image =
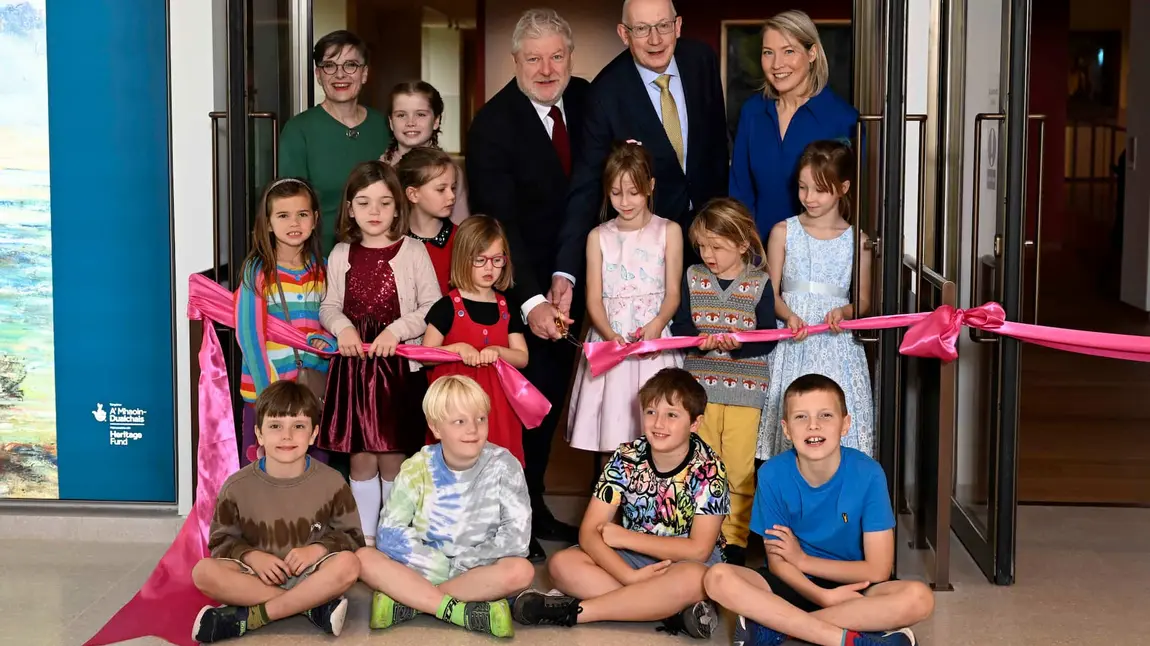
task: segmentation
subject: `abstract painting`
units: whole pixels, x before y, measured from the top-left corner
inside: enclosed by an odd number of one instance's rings
[[[0,499],[58,499],[52,293],[51,234],[45,0],[0,0],[0,87]]]

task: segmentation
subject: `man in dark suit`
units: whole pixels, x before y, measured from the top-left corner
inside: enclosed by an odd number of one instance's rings
[[[578,350],[565,341],[556,320],[571,324],[543,295],[550,286],[560,246],[560,229],[565,213],[572,159],[579,153],[583,108],[590,84],[585,80],[571,77],[572,34],[569,24],[552,9],[528,10],[514,29],[512,53],[517,76],[479,110],[469,130],[466,162],[471,213],[490,215],[503,223],[508,236],[516,283],[508,299],[518,304],[533,333],[527,337],[530,362],[523,373],[553,405],[550,413],[539,428],[524,431],[525,473],[533,511],[531,555],[534,561],[545,557],[537,539],[576,543],[579,529],[555,519],[543,501],[544,477],[551,449],[551,443],[564,403]]]
[[[575,167],[564,226],[557,274],[553,277],[548,298],[564,312],[570,311],[574,286],[583,274],[586,236],[596,224],[603,200],[602,173],[614,142],[638,139],[654,158],[654,214],[679,222],[685,235],[696,211],[712,198],[727,195],[729,152],[724,101],[717,56],[706,44],[679,39],[682,22],[670,0],[627,0],[623,6],[623,20],[616,30],[628,48],[605,67],[593,81],[584,124],[583,149]],[[685,265],[695,260],[691,244],[684,244]]]

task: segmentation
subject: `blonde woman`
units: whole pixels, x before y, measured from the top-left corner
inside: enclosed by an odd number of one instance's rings
[[[775,224],[803,212],[797,188],[797,162],[808,144],[818,140],[839,139],[849,140],[858,118],[858,111],[828,88],[829,66],[816,27],[805,12],[793,10],[778,14],[767,21],[763,27],[761,64],[766,79],[762,93],[747,100],[741,109],[729,179],[729,195],[745,204],[754,216],[758,230],[765,233],[771,231]]]

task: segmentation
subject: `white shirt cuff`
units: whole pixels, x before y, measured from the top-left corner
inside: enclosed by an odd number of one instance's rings
[[[536,295],[526,301],[521,307],[521,315],[524,323],[527,323],[529,313],[537,306],[548,301],[544,295]]]
[[[555,276],[559,276],[564,278],[571,282],[572,286],[576,285],[576,281],[575,277],[567,273],[557,271],[553,273],[553,277]]]

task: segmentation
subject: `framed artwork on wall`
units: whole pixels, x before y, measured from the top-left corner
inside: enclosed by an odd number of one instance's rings
[[[723,20],[720,25],[721,33],[720,72],[726,100],[726,109],[729,131],[734,133],[743,103],[762,88],[765,80],[761,65],[761,30],[765,19]],[[853,102],[853,43],[852,26],[849,20],[814,20],[828,60],[830,71],[829,87],[846,101]]]

